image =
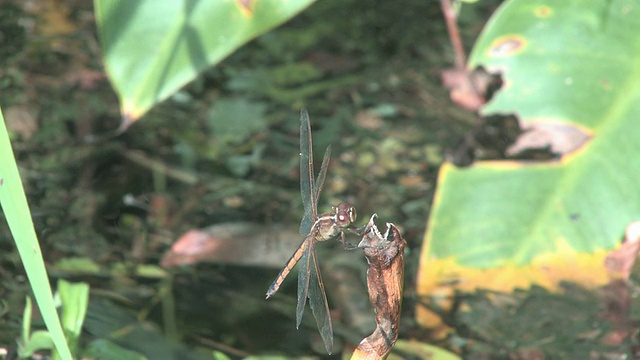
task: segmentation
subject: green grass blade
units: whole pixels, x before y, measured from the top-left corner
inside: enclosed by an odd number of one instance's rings
[[[0,160],[0,203],[17,247],[38,306],[55,345],[62,358],[71,360],[72,356],[66,341],[56,310],[50,286],[41,251],[35,231],[26,197],[10,142],[4,119],[0,109]]]

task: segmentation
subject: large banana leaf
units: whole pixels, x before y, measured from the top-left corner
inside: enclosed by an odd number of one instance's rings
[[[554,291],[562,281],[572,281],[587,286],[599,286],[609,281],[610,274],[605,270],[604,261],[607,254],[618,247],[626,225],[640,217],[640,133],[637,129],[640,110],[640,2],[627,0],[556,1],[511,0],[505,2],[493,16],[475,45],[468,64],[470,70],[481,65],[491,71],[503,74],[504,86],[482,110],[483,115],[514,113],[519,117],[521,127],[543,140],[560,156],[555,160],[543,162],[495,161],[478,162],[463,170],[448,163],[441,168],[438,188],[421,257],[418,291],[421,296],[451,295],[454,290],[472,291],[478,288],[506,291],[538,284]],[[423,325],[434,325],[426,310],[419,306],[418,317]]]
[[[107,73],[120,99],[125,126],[139,118],[154,105],[170,96],[198,75],[200,71],[218,62],[251,39],[286,21],[311,4],[314,0],[213,0],[172,0],[168,1],[146,0],[95,0],[95,11]]]

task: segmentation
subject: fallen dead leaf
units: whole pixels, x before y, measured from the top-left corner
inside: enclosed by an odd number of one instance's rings
[[[25,139],[29,139],[39,130],[39,126],[35,118],[25,106],[11,106],[3,113],[8,131],[17,134]]]
[[[630,321],[631,298],[629,286],[629,278],[640,248],[640,220],[629,224],[626,229],[625,238],[619,248],[610,252],[605,259],[605,267],[612,282],[602,288],[602,293],[605,304],[605,310],[603,316],[613,324],[613,327],[606,335],[603,342],[610,345],[617,345],[621,344],[628,339],[636,328],[635,324]]]
[[[356,114],[355,120],[358,125],[364,129],[371,130],[375,130],[380,128],[384,123],[382,117],[374,111],[370,110],[364,110],[366,111],[361,111]]]
[[[619,248],[609,253],[605,260],[605,266],[612,279],[619,279],[628,280],[637,257],[640,247],[640,221],[630,223],[627,227],[624,241]]]
[[[166,268],[184,265],[191,265],[202,262],[234,265],[253,266],[280,268],[289,258],[292,252],[302,241],[296,228],[283,226],[269,226],[243,222],[218,224],[202,229],[191,230],[181,236],[164,256],[161,261],[161,266]]]

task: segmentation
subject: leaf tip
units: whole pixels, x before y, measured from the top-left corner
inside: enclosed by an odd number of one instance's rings
[[[236,5],[237,3],[238,7],[244,16],[248,18],[252,17],[254,13],[254,9],[256,0],[236,0]]]
[[[123,106],[121,111],[122,115],[121,123],[119,127],[117,133],[121,133],[125,131],[144,114],[145,110],[138,109],[130,104],[125,103]]]

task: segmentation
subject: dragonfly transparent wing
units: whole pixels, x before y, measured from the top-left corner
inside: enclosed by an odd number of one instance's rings
[[[310,239],[306,239],[307,246],[299,262],[298,277],[297,303],[296,312],[296,329],[300,326],[309,294],[310,270],[311,272],[310,262],[314,256],[310,256],[313,251],[313,245]]]
[[[315,198],[312,193],[312,189],[315,189],[313,170],[313,156],[311,132],[309,116],[307,110],[303,108],[301,112],[300,139],[300,189],[302,201],[304,209],[304,214],[300,226],[300,233],[305,236],[310,232],[312,224],[316,217],[312,212],[316,207]]]
[[[320,171],[318,175],[317,180],[314,185],[314,202],[316,206],[317,206],[319,197],[322,190],[326,175],[331,153],[331,144],[326,148]],[[317,216],[317,207],[316,208],[316,218]]]
[[[298,286],[296,314],[296,328],[300,326],[308,297],[314,317],[328,353],[332,354],[333,342],[333,333],[327,300],[314,249],[314,240],[315,232],[311,225],[318,219],[317,204],[325,179],[331,152],[330,145],[325,152],[320,171],[317,178],[317,182],[314,181],[313,151],[310,122],[308,113],[305,108],[301,110],[300,143],[300,184],[304,213],[300,226],[300,233],[305,236],[306,248],[299,261],[300,265],[298,276]]]
[[[311,247],[308,255],[311,259],[309,266],[310,273],[309,278],[309,289],[308,293],[309,297],[309,303],[316,321],[319,330],[328,353],[331,354],[333,347],[333,333],[328,304],[315,252]]]

